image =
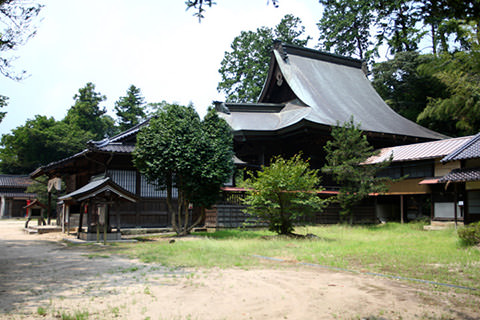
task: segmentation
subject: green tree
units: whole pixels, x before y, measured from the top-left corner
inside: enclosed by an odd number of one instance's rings
[[[250,177],[244,181],[244,185],[247,189],[247,193],[244,202],[247,205],[246,212],[255,217],[268,223],[270,230],[279,234],[289,235],[293,232],[295,223],[299,221],[315,211],[320,211],[326,206],[326,200],[322,199],[318,196],[317,192],[323,190],[320,186],[320,178],[317,170],[310,169],[308,161],[302,160],[300,155],[296,155],[290,159],[286,160],[278,156],[273,158],[269,166],[262,166],[262,170],[256,174],[250,173]]]
[[[124,131],[136,125],[141,121],[145,119],[146,115],[145,110],[145,103],[144,98],[141,93],[141,90],[133,85],[131,85],[127,91],[126,96],[120,98],[115,104],[115,108],[116,114],[118,118],[118,125],[120,131]]]
[[[428,99],[433,98],[440,97],[445,94],[445,86],[430,72],[426,72],[419,69],[421,65],[429,63],[435,59],[434,55],[428,54],[423,55],[411,50],[410,52],[398,52],[393,59],[372,65],[373,80],[372,83],[375,89],[390,107],[398,113],[412,121],[416,121],[418,116],[426,108]]]
[[[8,100],[9,98],[5,96],[1,95],[0,96],[0,108],[6,107],[8,104]],[[0,112],[0,123],[1,123],[6,114],[6,112]]]
[[[370,34],[374,23],[375,16],[371,6],[372,1],[366,0],[357,1],[353,0],[335,1],[337,0],[321,0],[319,1],[324,7],[323,15],[317,25],[320,31],[319,45],[320,49],[334,52],[341,55],[353,55],[361,59],[369,60],[374,51],[373,44]]]
[[[25,125],[14,128],[10,134],[4,134],[1,139],[0,160],[0,171],[4,173],[19,174],[28,174],[40,166],[69,156],[82,150],[85,146],[85,142],[93,138],[93,134],[82,130],[75,127],[71,127],[62,121],[58,122],[52,117],[41,116],[37,115],[34,119],[27,120]]]
[[[446,87],[447,93],[446,97],[441,97],[431,98],[428,102],[427,107],[418,115],[418,121],[449,135],[456,136],[475,134],[480,131],[480,51],[475,51],[471,52],[458,52],[452,55],[447,54],[440,58],[441,64],[436,65],[438,71],[433,74]]]
[[[72,126],[84,131],[93,133],[95,140],[100,140],[113,133],[114,131],[114,121],[110,116],[106,115],[106,109],[100,107],[100,103],[107,99],[106,97],[100,93],[95,91],[95,85],[89,81],[84,87],[79,89],[79,92],[72,97],[75,101],[74,105],[69,109],[66,116],[63,121]]]
[[[355,55],[359,58],[369,60],[371,53],[377,54],[379,46],[387,45],[389,54],[394,55],[399,52],[418,50],[419,43],[429,41],[432,53],[445,52],[460,45],[461,47],[466,48],[464,29],[460,27],[466,23],[476,25],[472,29],[479,30],[480,22],[480,3],[476,0],[459,1],[455,0],[384,0],[362,1],[346,0],[318,0],[323,6],[323,14],[318,24],[321,33],[320,40],[320,45],[323,49],[330,50],[340,54]]]
[[[201,220],[202,216],[190,224],[189,203],[195,206],[206,207],[213,205],[217,199],[221,185],[233,174],[233,137],[231,131],[226,122],[217,116],[214,110],[210,110],[202,122],[192,106],[187,107],[173,104],[163,107],[138,134],[136,147],[133,153],[133,162],[142,174],[159,188],[167,191],[167,206],[172,219],[172,227],[178,235],[187,235]],[[176,209],[173,202],[173,188],[178,189],[178,199]]]
[[[418,43],[424,34],[416,25],[420,20],[417,10],[418,1],[400,0],[377,0],[377,4],[376,17],[377,15],[376,26],[381,29],[377,35],[378,45],[386,43],[389,48],[390,54],[394,54],[398,52],[407,51],[415,51],[418,47]]]
[[[259,96],[268,73],[269,64],[273,42],[275,40],[279,40],[289,44],[303,46],[307,45],[310,38],[309,36],[305,37],[305,29],[300,19],[290,14],[286,14],[275,28],[261,27],[254,31],[242,31],[241,34],[234,39],[231,45],[231,51],[225,53],[219,72],[222,78],[217,87],[217,92],[223,92],[226,96],[226,101],[231,102],[255,102]]]
[[[7,57],[3,52],[11,51],[26,43],[26,41],[35,35],[36,31],[34,23],[36,18],[41,10],[42,6],[31,1],[9,0],[0,0],[0,54],[0,73],[9,78],[16,80],[22,79],[25,73],[25,70],[19,74],[12,69],[12,61],[16,57]]]
[[[342,127],[338,122],[336,127],[332,127],[332,140],[327,142],[324,148],[326,153],[326,163],[322,171],[333,176],[334,180],[339,184],[340,188],[337,198],[341,208],[340,216],[343,221],[347,221],[352,224],[354,215],[353,208],[357,204],[371,193],[379,192],[383,192],[387,190],[386,183],[390,179],[374,177],[381,168],[388,166],[389,162],[385,162],[379,165],[362,165],[369,157],[376,154],[372,147],[368,142],[366,137],[355,123],[352,116],[349,122],[345,122]]]

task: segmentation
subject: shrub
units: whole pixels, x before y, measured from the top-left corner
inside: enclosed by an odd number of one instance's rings
[[[459,229],[458,230],[458,235],[462,242],[466,245],[475,245],[480,243],[480,222],[475,222],[477,223],[472,223],[466,226]]]
[[[326,206],[327,201],[319,197],[317,192],[323,190],[320,186],[320,178],[317,170],[310,169],[308,161],[301,160],[301,155],[295,155],[290,159],[286,160],[279,156],[273,158],[269,166],[262,166],[262,171],[257,172],[257,177],[253,173],[249,173],[250,177],[244,181],[243,186],[247,188],[247,193],[244,202],[248,207],[244,210],[250,215],[268,223],[270,231],[280,234],[292,234],[295,222],[300,221],[316,211],[320,211]]]

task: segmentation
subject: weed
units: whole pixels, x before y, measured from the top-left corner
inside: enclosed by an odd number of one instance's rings
[[[149,286],[146,286],[144,289],[144,294],[151,295],[152,294],[150,289]]]
[[[47,314],[47,310],[46,309],[42,307],[38,307],[37,310],[37,314],[41,316],[45,316]]]
[[[118,317],[120,313],[119,307],[111,307],[109,311],[111,316],[116,317]]]
[[[88,320],[89,314],[89,312],[87,311],[76,311],[72,314],[66,312],[62,312],[59,317],[63,320]]]

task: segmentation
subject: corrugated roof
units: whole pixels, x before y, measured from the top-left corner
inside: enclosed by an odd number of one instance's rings
[[[0,187],[15,187],[19,188],[23,187],[25,188],[32,184],[33,182],[29,177],[28,175],[0,175]]]
[[[468,168],[466,169],[455,169],[443,177],[439,179],[439,182],[443,183],[448,182],[461,182],[476,181],[480,181],[480,168]]]
[[[438,158],[442,158],[456,150],[467,142],[471,140],[473,136],[468,136],[464,137],[454,138],[429,142],[407,145],[385,148],[379,150],[379,155],[368,158],[365,164],[373,164],[382,162],[388,160],[392,154],[393,156],[393,162],[411,161]]]
[[[458,160],[464,160],[476,158],[480,158],[480,132],[463,145],[453,152],[441,160],[441,162],[446,162]]]
[[[362,63],[358,60],[319,52],[315,50],[277,43],[273,51],[274,57],[272,63],[277,64],[280,71],[282,81],[286,81],[293,92],[300,101],[289,104],[278,113],[255,112],[255,113],[233,111],[229,114],[222,115],[235,131],[247,130],[256,131],[273,131],[280,130],[304,120],[323,125],[332,126],[349,121],[352,115],[355,122],[360,123],[360,128],[365,131],[424,138],[429,139],[441,139],[445,136],[425,128],[399,115],[386,104],[374,89],[362,69]],[[267,103],[265,89],[271,87],[271,82],[279,80],[270,74],[259,102]],[[274,72],[275,68],[271,66],[270,73]]]

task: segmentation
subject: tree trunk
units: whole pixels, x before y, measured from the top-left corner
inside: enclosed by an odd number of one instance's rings
[[[197,225],[201,223],[205,216],[205,209],[203,206],[201,209],[201,213],[199,217],[196,220],[188,229],[187,233],[190,233],[192,229],[196,227]]]
[[[183,232],[184,235],[188,234],[188,230],[187,230],[189,219],[189,209],[188,202],[185,198],[183,201],[183,205],[185,214],[185,218]]]
[[[167,193],[167,205],[168,211],[171,216],[171,220],[172,228],[175,232],[177,231],[176,220],[176,212],[173,207],[172,202],[172,179],[170,174],[170,178],[166,181]]]

